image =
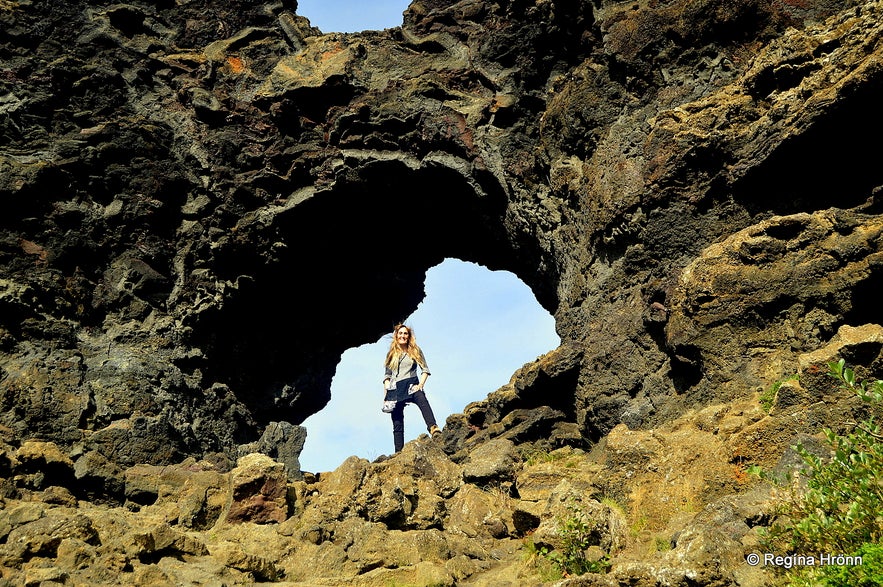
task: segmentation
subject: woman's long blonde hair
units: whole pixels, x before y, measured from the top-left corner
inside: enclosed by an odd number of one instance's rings
[[[426,369],[426,362],[422,351],[416,343],[414,332],[410,327],[404,324],[397,324],[393,330],[392,340],[385,362],[385,366],[389,367],[393,367],[397,362],[403,353],[408,354],[422,369]],[[404,352],[400,348],[396,338],[398,332],[401,328],[405,328],[409,334],[407,347]]]

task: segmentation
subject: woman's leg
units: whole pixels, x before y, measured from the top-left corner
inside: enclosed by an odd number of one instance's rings
[[[406,402],[400,400],[396,405],[391,414],[393,430],[394,449],[396,453],[401,451],[404,445],[404,407]]]
[[[413,400],[419,408],[422,414],[428,431],[432,432],[432,428],[436,426],[435,418],[432,410],[424,391],[415,392],[412,396]]]

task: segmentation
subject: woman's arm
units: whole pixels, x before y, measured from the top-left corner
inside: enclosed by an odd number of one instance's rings
[[[419,349],[420,360],[418,363],[421,372],[419,378],[418,389],[423,390],[425,386],[426,381],[431,374],[422,349]]]
[[[392,376],[392,371],[390,367],[386,365],[384,371],[384,375],[383,382],[384,394],[387,390]]]

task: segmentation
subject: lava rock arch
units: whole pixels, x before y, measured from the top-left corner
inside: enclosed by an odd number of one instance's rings
[[[880,172],[871,154],[852,147],[822,157],[845,124],[879,129],[881,9],[877,2],[747,2],[483,1],[414,0],[401,27],[352,35],[322,33],[296,14],[296,2],[133,2],[0,3],[0,398],[0,434],[13,444],[30,437],[54,441],[74,455],[77,477],[98,492],[118,493],[122,469],[137,463],[167,464],[191,455],[229,460],[244,449],[280,450],[296,460],[295,424],[326,403],[332,370],[344,349],[377,336],[417,306],[426,269],[448,256],[514,272],[554,316],[563,345],[520,374],[515,384],[454,422],[445,446],[453,453],[507,427],[523,442],[566,423],[561,442],[597,441],[616,426],[649,427],[697,405],[749,395],[798,353],[818,347],[858,312],[880,312],[861,290],[878,282]],[[821,173],[793,183],[806,161],[832,163],[844,173],[857,161],[861,171],[841,181]],[[411,247],[396,248],[402,218],[412,225]]]
[[[425,271],[449,257],[475,262],[489,268],[512,271],[545,295],[547,309],[555,307],[555,275],[540,275],[535,264],[541,253],[506,228],[507,199],[501,187],[488,175],[483,183],[461,170],[467,163],[453,158],[417,161],[401,155],[363,154],[345,157],[338,182],[325,190],[305,189],[238,226],[236,242],[227,241],[216,250],[211,267],[217,278],[237,283],[222,305],[200,315],[191,322],[193,343],[204,350],[208,369],[232,387],[248,390],[241,398],[262,423],[281,419],[297,424],[323,407],[329,399],[330,380],[341,354],[348,348],[374,340],[413,312],[424,296]]]

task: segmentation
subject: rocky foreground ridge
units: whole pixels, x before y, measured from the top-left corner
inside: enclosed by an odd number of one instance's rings
[[[576,506],[596,523],[598,556],[610,556],[609,572],[565,580],[578,585],[761,585],[769,578],[742,558],[772,517],[774,496],[743,473],[749,464],[785,469],[796,462],[789,445],[861,417],[861,407],[824,377],[824,363],[839,356],[880,377],[881,175],[874,139],[883,131],[880,2],[674,0],[639,2],[415,0],[399,28],[358,34],[323,34],[298,15],[296,2],[71,2],[0,0],[0,475],[0,566],[8,584],[228,584],[273,581],[295,584],[528,584],[545,580],[523,559],[534,548],[556,548],[556,520]],[[307,433],[299,424],[327,404],[333,372],[343,350],[376,339],[420,303],[426,270],[449,256],[518,274],[555,318],[562,345],[515,374],[511,382],[448,420],[441,437],[416,440],[399,455],[373,463],[351,459],[333,473],[302,472],[297,459]],[[419,221],[420,240],[389,264],[389,232]],[[761,393],[798,372],[801,383],[783,383],[769,413],[757,401]]]
[[[868,409],[852,392],[835,389],[818,365],[830,358],[876,350],[875,364],[883,360],[883,326],[844,327],[829,345],[800,357],[802,381],[786,380],[767,401],[756,396],[696,409],[651,430],[632,430],[622,423],[588,451],[568,445],[548,450],[523,440],[542,425],[542,418],[516,410],[463,451],[449,455],[450,431],[441,438],[423,435],[395,455],[370,462],[352,456],[335,470],[291,481],[283,464],[259,452],[243,456],[231,472],[192,457],[177,465],[137,465],[124,471],[125,502],[115,506],[76,498],[76,463],[54,443],[29,439],[3,453],[4,481],[0,528],[0,585],[251,585],[263,582],[293,587],[421,585],[527,586],[714,585],[762,586],[772,584],[775,569],[746,565],[745,556],[763,551],[761,531],[777,517],[777,490],[747,475],[744,463],[764,463],[776,475],[793,469],[800,459],[782,448],[795,441],[822,453],[817,433],[821,422],[848,422]],[[566,520],[581,520],[590,542],[587,554],[605,563],[602,571],[560,579],[542,553],[567,548]],[[555,361],[553,354],[525,367],[511,383],[490,395],[486,404],[504,404],[520,391],[523,382]],[[484,412],[485,403],[469,405],[462,419]],[[551,438],[561,440],[563,426]]]

